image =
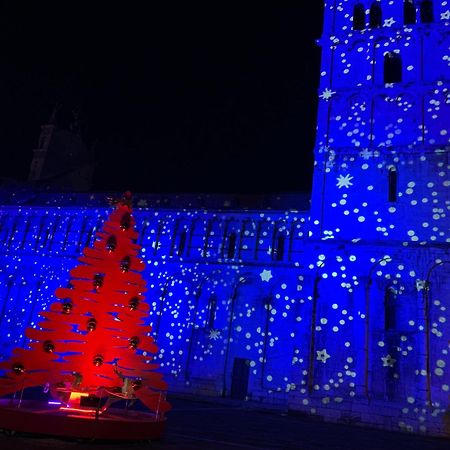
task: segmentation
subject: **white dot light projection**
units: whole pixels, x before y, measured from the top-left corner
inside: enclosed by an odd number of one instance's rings
[[[277,404],[340,422],[359,423],[404,431],[448,436],[450,327],[448,316],[450,292],[449,167],[450,123],[449,119],[450,1],[412,1],[412,8],[401,1],[335,1],[325,2],[324,32],[321,39],[322,61],[312,204],[308,212],[294,195],[286,204],[270,208],[230,209],[228,200],[220,204],[219,197],[201,209],[199,202],[179,201],[178,207],[156,202],[148,196],[137,196],[135,216],[143,250],[153,333],[160,349],[158,357],[172,390]],[[54,288],[63,285],[83,247],[93,238],[96,226],[108,215],[99,198],[88,199],[92,206],[74,207],[74,203],[83,204],[82,197],[39,196],[27,206],[14,199],[0,209],[0,238],[3,256],[0,271],[0,301],[1,357],[7,357],[14,345],[25,345],[23,330],[36,320],[37,311],[52,301]]]

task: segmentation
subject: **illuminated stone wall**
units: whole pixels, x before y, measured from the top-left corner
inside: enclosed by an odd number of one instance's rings
[[[448,36],[450,10],[445,1],[432,3],[432,21],[422,24],[420,10],[426,2],[415,2],[417,22],[404,25],[402,1],[380,1],[382,26],[370,27],[371,2],[361,2],[365,16],[362,30],[352,30],[355,1],[326,1],[317,136],[311,209],[300,196],[268,202],[247,198],[242,204],[210,195],[201,200],[137,198],[135,213],[149,289],[146,296],[151,306],[150,322],[161,350],[158,357],[172,391],[247,399],[319,416],[328,420],[438,435],[449,435],[450,349],[449,301],[450,297],[448,135],[448,66],[450,55]],[[24,327],[36,323],[38,310],[52,302],[54,288],[64,285],[84,246],[92,244],[96,230],[108,214],[101,197],[47,195],[34,198],[5,196],[0,212],[0,242],[3,260],[0,269],[0,305],[1,355],[7,357],[14,345],[24,345]],[[385,84],[385,51],[401,55],[401,80]]]
[[[320,277],[317,302],[326,326],[317,331],[317,339],[325,344],[333,333],[338,344],[326,351],[331,355],[313,387],[338,420],[350,397],[354,400],[346,420],[358,422],[368,420],[379,425],[421,432],[442,427],[437,423],[449,414],[449,337],[448,312],[450,292],[449,173],[449,108],[450,8],[445,1],[336,1],[326,1],[324,34],[320,40],[322,59],[314,179],[310,220],[310,244],[317,243],[321,252],[314,265]],[[352,377],[356,386],[349,392],[343,388]],[[332,406],[337,400],[342,406]]]
[[[251,372],[249,391],[285,390],[290,384],[288,376],[295,342],[295,333],[290,324],[299,316],[299,304],[306,302],[299,298],[303,277],[301,272],[308,217],[306,213],[263,210],[256,212],[235,211],[179,210],[137,208],[135,212],[143,258],[147,264],[145,274],[149,290],[146,296],[151,306],[150,321],[161,349],[160,364],[172,380],[168,381],[174,389],[205,389],[211,395],[230,395],[232,366],[236,357],[247,359]],[[64,204],[63,196],[47,197],[47,203],[63,206],[2,206],[0,240],[4,257],[0,272],[1,281],[0,297],[2,340],[2,357],[6,357],[14,345],[24,345],[24,327],[36,324],[38,311],[54,300],[53,291],[59,286],[68,284],[70,270],[86,245],[90,246],[108,211],[105,207],[75,207]]]
[[[449,393],[448,368],[448,266],[445,262],[445,249],[426,245],[411,249],[398,244],[353,242],[330,239],[317,241],[308,237],[310,225],[307,212],[263,210],[255,211],[156,208],[139,208],[135,211],[143,257],[147,264],[144,274],[149,288],[146,297],[151,306],[149,321],[161,350],[158,358],[173,391],[215,396],[233,396],[233,369],[236,359],[245,360],[249,371],[245,398],[321,416],[328,419],[442,434]],[[54,300],[53,290],[68,283],[70,271],[85,245],[92,245],[96,230],[107,216],[108,210],[100,206],[74,207],[58,195],[37,201],[40,205],[15,206],[11,204],[1,207],[0,238],[3,256],[0,270],[1,356],[6,358],[15,345],[25,345],[24,328],[36,324],[38,312]]]

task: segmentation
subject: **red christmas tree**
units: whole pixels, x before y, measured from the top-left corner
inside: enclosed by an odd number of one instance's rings
[[[145,281],[140,273],[144,268],[144,262],[137,257],[140,246],[135,243],[138,235],[134,228],[135,222],[132,215],[131,194],[127,191],[120,199],[110,201],[114,208],[101,231],[97,232],[93,248],[86,247],[78,260],[82,263],[70,271],[71,278],[70,288],[57,288],[54,295],[60,300],[51,303],[49,310],[39,313],[45,319],[39,323],[39,328],[28,328],[25,335],[30,339],[29,348],[16,348],[9,360],[1,363],[0,368],[6,372],[4,377],[0,379],[0,396],[35,386],[48,386],[52,394],[62,400],[65,407],[77,406],[75,399],[85,396],[114,399],[127,398],[138,399],[150,409],[161,415],[171,407],[165,399],[166,384],[157,369],[160,365],[149,362],[159,349],[150,335],[151,327],[145,324],[150,306],[144,301]]]

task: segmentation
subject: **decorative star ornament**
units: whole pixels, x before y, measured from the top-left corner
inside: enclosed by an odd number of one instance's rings
[[[269,282],[270,280],[273,276],[271,272],[271,270],[268,270],[264,269],[260,274],[261,280],[264,281]]]
[[[220,338],[220,330],[214,329],[209,330],[208,339],[212,340],[216,340]]]
[[[363,159],[367,160],[371,158],[373,156],[373,152],[368,150],[369,149],[365,148],[360,152],[360,155]]]
[[[381,358],[383,362],[383,367],[394,367],[395,361],[396,363],[396,359],[395,359],[388,354],[387,356],[381,357]]]
[[[324,350],[316,351],[317,357],[315,358],[323,363],[326,363],[327,359],[331,357],[330,356],[327,352],[326,349],[322,349]]]
[[[441,13],[441,20],[450,20],[450,10],[448,10],[443,13]]]
[[[328,101],[336,92],[331,90],[332,89],[326,88],[325,89],[325,90],[318,96],[324,100]]]
[[[348,188],[354,184],[350,182],[354,177],[348,174],[344,176],[340,174],[338,178],[337,177],[337,182],[336,187],[337,185],[339,189],[343,187]]]
[[[391,27],[395,22],[395,20],[391,17],[392,18],[386,19],[384,21],[384,25],[382,26],[387,27]]]

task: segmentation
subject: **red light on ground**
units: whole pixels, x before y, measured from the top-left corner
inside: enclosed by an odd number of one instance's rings
[[[86,398],[90,395],[86,392],[72,391],[68,400],[67,405],[62,406],[59,408],[60,410],[78,412],[89,414],[94,414],[97,412],[98,408],[91,406],[85,406],[87,407],[82,406],[81,401],[82,398]]]

